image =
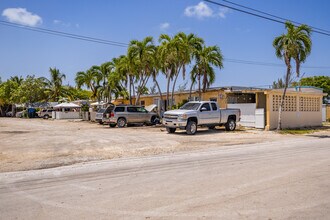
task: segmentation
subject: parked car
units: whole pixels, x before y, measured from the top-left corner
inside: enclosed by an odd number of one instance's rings
[[[177,128],[184,130],[189,134],[194,135],[197,130],[197,126],[201,126],[208,127],[212,129],[219,125],[220,126],[225,125],[226,130],[231,131],[235,130],[236,126],[236,122],[240,121],[240,109],[220,109],[216,102],[208,101],[195,101],[193,102],[189,102],[183,105],[180,109],[176,110],[166,111],[164,114],[163,123],[165,126],[168,133],[174,133]]]
[[[110,115],[111,111],[114,109],[115,105],[113,104],[108,104],[110,105],[106,108],[103,108],[99,109],[97,113],[96,114],[95,121],[99,123],[99,124],[103,124],[108,122],[105,120],[104,119],[108,116],[106,115]]]
[[[11,111],[7,112],[6,112],[5,116],[6,114],[6,117],[13,117],[13,112]]]
[[[148,106],[145,108],[141,106],[127,105],[117,105],[111,113],[108,118],[104,119],[104,121],[102,122],[108,123],[110,127],[115,127],[116,125],[120,128],[124,127],[128,124],[133,124],[142,123],[146,124],[151,125],[159,123],[159,117],[157,113],[155,111],[155,107],[156,109],[157,105]],[[145,109],[147,108],[148,110]]]
[[[40,111],[38,116],[45,119],[52,118],[52,112],[55,110],[53,109],[44,109]]]

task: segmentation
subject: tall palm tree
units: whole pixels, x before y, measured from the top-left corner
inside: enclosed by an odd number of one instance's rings
[[[107,88],[106,88],[108,83],[107,80],[112,68],[113,68],[112,63],[110,62],[106,62],[98,66],[95,65],[91,67],[91,71],[94,72],[95,76],[96,76],[95,79],[102,81],[102,89],[101,87],[98,91],[100,92],[99,96],[102,97],[103,100],[105,100],[108,98],[106,94],[108,94]]]
[[[76,73],[75,81],[79,89],[83,86],[85,85],[88,89],[91,89],[92,93],[91,98],[93,99],[97,99],[98,97],[98,91],[100,87],[99,83],[100,81],[100,77],[95,70],[94,72],[92,68],[88,70],[84,72],[85,71],[81,71]]]
[[[66,91],[63,87],[63,80],[67,79],[66,78],[66,75],[60,72],[59,69],[55,68],[51,68],[49,69],[50,75],[50,80],[47,81],[48,85],[48,92],[50,96],[50,99],[54,101],[58,101],[61,96],[66,96]]]
[[[203,77],[203,91],[204,93],[208,87],[213,83],[214,83],[215,77],[214,67],[223,68],[223,57],[221,52],[218,46],[203,46],[201,50],[196,50],[194,55],[196,58],[196,62],[193,68],[197,69],[194,71],[198,71],[198,74],[194,74],[198,77],[199,87],[199,97],[201,100],[201,90],[200,86],[201,82],[201,77]]]
[[[151,59],[152,61],[154,54],[155,56],[155,51],[156,47],[153,43],[153,38],[151,37],[147,37],[140,41],[136,40],[132,40],[129,45],[128,52],[129,57],[135,60],[134,65],[136,66],[138,82],[137,93],[135,104],[138,104],[141,93],[142,88],[145,88],[146,85],[150,76],[151,70]]]
[[[171,109],[172,103],[169,99],[170,82],[176,74],[179,64],[178,53],[178,49],[175,42],[174,38],[173,38],[166,34],[161,34],[159,38],[159,42],[161,43],[159,47],[159,56],[158,56],[161,63],[160,70],[165,74],[167,82],[166,89],[167,89],[166,98],[166,110]]]
[[[296,68],[296,76],[299,77],[300,73],[300,65],[306,61],[306,59],[311,52],[312,42],[310,37],[311,33],[311,28],[304,24],[297,27],[290,22],[287,21],[285,24],[285,28],[287,29],[287,33],[279,36],[275,38],[273,42],[273,46],[275,49],[275,54],[279,59],[283,59],[285,63],[287,68],[285,80],[285,85],[282,97],[279,108],[279,114],[277,130],[281,130],[282,126],[281,116],[286,92],[289,82],[291,75],[291,62],[292,58],[295,62]]]
[[[128,56],[123,55],[118,58],[119,60],[117,64],[116,63],[116,68],[119,73],[126,76],[126,82],[124,83],[128,84],[129,91],[128,96],[130,105],[131,103],[132,105],[132,91],[133,89],[133,94],[135,93],[134,86],[135,78],[136,74],[134,62],[134,59]]]
[[[175,47],[177,48],[178,63],[175,77],[174,78],[172,89],[172,94],[171,99],[173,103],[173,100],[176,82],[181,70],[182,70],[182,75],[185,80],[186,65],[190,63],[192,59],[195,52],[201,50],[204,43],[204,40],[191,33],[191,34],[187,35],[183,32],[179,32],[179,33],[175,35],[174,39],[175,43]]]

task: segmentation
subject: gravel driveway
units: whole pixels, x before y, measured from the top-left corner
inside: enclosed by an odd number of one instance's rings
[[[163,127],[153,127],[139,126],[123,128],[111,128],[93,123],[81,121],[30,119],[4,118],[0,118],[0,172],[41,169],[92,161],[125,157],[136,157],[163,154],[167,154],[182,151],[188,151],[198,149],[217,148],[230,145],[270,142],[285,138],[289,139],[294,137],[287,135],[280,135],[270,131],[250,130],[238,130],[234,132],[227,132],[222,128],[218,128],[214,130],[202,129],[194,136],[187,136],[184,131],[168,134]]]

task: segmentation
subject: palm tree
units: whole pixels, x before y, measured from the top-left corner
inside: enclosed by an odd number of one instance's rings
[[[145,88],[151,73],[151,66],[152,60],[155,54],[155,50],[156,48],[154,44],[153,43],[153,38],[151,37],[147,37],[140,41],[136,40],[132,40],[129,45],[128,52],[129,57],[135,61],[136,62],[133,62],[136,68],[137,72],[138,85],[137,90],[137,95],[136,99],[135,104],[138,104],[141,93],[143,88]]]
[[[134,85],[136,75],[137,75],[135,70],[134,67],[135,67],[134,63],[134,59],[128,55],[127,56],[123,55],[118,58],[119,60],[117,64],[116,63],[116,68],[119,73],[126,76],[126,82],[128,85],[129,89],[128,99],[129,97],[129,103],[132,104],[132,91],[133,89],[133,94],[135,94]]]
[[[67,91],[64,89],[62,85],[64,80],[66,79],[66,75],[60,72],[59,69],[55,68],[50,68],[49,70],[51,75],[50,80],[46,80],[47,85],[48,84],[47,88],[48,87],[47,93],[49,93],[50,97],[50,99],[54,101],[58,101],[61,96],[66,96]]]
[[[105,95],[109,93],[106,88],[108,83],[107,80],[112,68],[113,68],[112,63],[110,62],[106,62],[98,66],[94,65],[93,67],[92,65],[91,71],[94,72],[95,75],[98,80],[102,81],[102,88],[98,88],[100,89],[98,91],[100,92],[99,96],[101,96],[103,100],[105,100],[110,97]]]
[[[201,50],[196,50],[194,55],[196,58],[196,63],[193,68],[195,68],[198,73],[194,75],[198,76],[199,88],[199,97],[201,100],[201,87],[200,89],[201,81],[201,77],[203,77],[203,91],[204,93],[208,87],[215,81],[215,74],[213,66],[214,67],[223,68],[223,57],[221,52],[218,46],[203,46]]]
[[[75,81],[79,89],[83,86],[85,85],[88,89],[91,89],[92,93],[91,98],[94,99],[98,98],[98,91],[100,87],[99,83],[100,81],[100,77],[97,73],[97,72],[92,69],[94,68],[92,68],[88,70],[84,72],[84,71],[77,72],[76,75]]]
[[[171,79],[176,75],[176,71],[178,66],[179,66],[178,57],[177,53],[178,53],[177,47],[176,47],[174,38],[171,38],[169,35],[165,34],[161,34],[159,38],[159,42],[162,44],[159,47],[159,56],[158,56],[161,63],[160,70],[165,74],[167,82],[167,87],[166,85],[167,90],[166,99],[167,104],[166,105],[166,110],[171,109],[172,103],[169,99],[169,92]]]
[[[311,34],[311,28],[304,24],[297,27],[290,22],[287,21],[285,24],[285,28],[287,29],[287,33],[279,36],[275,38],[273,42],[273,46],[275,49],[275,54],[279,59],[283,59],[285,63],[287,68],[285,80],[285,85],[281,101],[279,108],[279,114],[277,130],[281,130],[282,126],[281,115],[285,97],[286,92],[289,82],[291,75],[291,59],[295,60],[296,70],[296,76],[299,77],[300,73],[300,64],[305,62],[308,55],[311,53],[312,43],[310,36]]]
[[[192,59],[195,52],[201,50],[204,43],[204,40],[191,33],[191,34],[187,35],[183,32],[179,32],[174,38],[175,44],[176,49],[177,47],[178,63],[176,73],[173,84],[172,89],[172,94],[171,99],[173,103],[173,100],[176,82],[179,75],[181,69],[182,69],[182,73],[183,79],[185,79],[186,65],[190,63]]]

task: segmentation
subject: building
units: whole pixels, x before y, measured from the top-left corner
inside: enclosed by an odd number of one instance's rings
[[[237,108],[241,109],[241,124],[244,126],[259,128],[269,130],[277,129],[279,107],[283,91],[283,89],[268,89],[245,87],[232,86],[228,87],[217,87],[208,89],[205,93],[202,93],[201,100],[217,101],[221,108]],[[294,88],[288,88],[282,112],[282,128],[292,128],[316,126],[322,126],[322,98],[326,95],[321,89],[313,87],[296,87]],[[160,104],[160,97],[157,93],[150,95],[143,95],[140,99],[140,105],[146,106],[152,104]],[[177,106],[188,100],[190,96],[190,91],[184,91],[182,92],[176,92],[174,95],[173,105]],[[192,91],[190,100],[199,100],[198,91]],[[114,104],[128,104],[129,100],[117,99]],[[162,95],[163,99],[163,103],[165,103],[166,95],[165,93]],[[133,103],[136,101],[133,97]]]

